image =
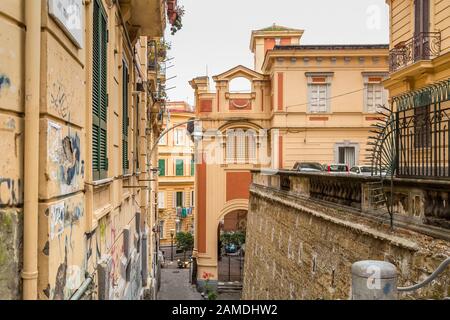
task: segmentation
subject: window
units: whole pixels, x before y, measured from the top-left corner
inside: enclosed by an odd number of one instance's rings
[[[122,134],[122,158],[123,172],[125,173],[129,170],[128,147],[128,130],[129,126],[128,107],[128,84],[129,82],[128,67],[125,60],[123,60],[122,75]]]
[[[184,160],[180,159],[176,159],[176,176],[184,176]]]
[[[167,145],[167,135],[164,135],[159,141],[158,145]]]
[[[191,176],[194,176],[195,174],[195,161],[193,156],[191,159]]]
[[[308,112],[313,113],[324,113],[330,111],[330,90],[331,78],[334,73],[306,73],[308,85]]]
[[[163,190],[162,192],[158,192],[158,209],[164,209],[165,207],[165,193]]]
[[[177,234],[181,232],[181,228],[182,226],[181,221],[177,219],[176,222],[176,232]]]
[[[275,38],[275,43],[278,47],[281,43],[281,38]]]
[[[315,113],[326,112],[327,110],[327,85],[319,84],[315,84],[310,86],[310,112]]]
[[[159,172],[159,176],[165,176],[166,174],[166,160],[164,159],[159,159],[158,162]]]
[[[230,163],[253,163],[256,159],[257,137],[256,132],[253,130],[232,129],[227,131],[226,136],[226,161]]]
[[[164,239],[164,220],[161,220],[159,223],[159,230],[160,234],[159,235],[160,239]]]
[[[194,190],[192,190],[191,193],[191,207],[195,207],[195,197]]]
[[[93,88],[92,93],[92,161],[93,177],[95,181],[106,177],[108,168],[107,147],[107,110],[108,106],[107,83],[107,49],[108,35],[106,14],[101,3],[97,0],[95,0],[93,7],[93,32],[92,81]]]
[[[379,110],[380,106],[386,105],[387,97],[388,93],[384,88],[381,82],[386,75],[384,74],[371,74],[363,73],[364,77],[364,87],[365,89],[364,94],[364,98],[365,112],[371,113],[375,113]]]
[[[338,162],[342,164],[347,164],[349,168],[350,167],[353,167],[355,164],[355,147],[339,147],[338,149],[339,155]]]
[[[382,85],[380,84],[367,84],[367,93],[366,108],[367,112],[374,113],[378,111],[379,106],[384,105],[383,93],[384,89]]]
[[[414,42],[414,49],[413,53],[414,57],[414,62],[422,59],[429,59],[431,51],[430,46],[430,41],[428,37],[422,35],[429,32],[430,14],[430,0],[415,0],[414,3],[415,18],[414,23],[415,23],[414,30],[415,41]]]
[[[416,107],[414,109],[414,125],[415,147],[418,148],[427,147],[431,147],[432,139],[431,127],[430,118],[430,108],[429,104],[424,106]]]
[[[137,96],[135,102],[136,100],[134,111],[135,109],[135,116],[136,122],[135,127],[136,133],[134,136],[134,144],[135,146],[134,155],[136,167],[136,171],[140,173],[140,160],[139,162],[140,154],[139,147],[140,137],[140,122],[141,124],[140,116],[139,112],[140,104],[139,96]]]
[[[174,145],[179,146],[183,146],[185,142],[185,137],[186,133],[184,129],[176,129],[174,133]]]
[[[184,192],[182,191],[175,191],[173,197],[173,204],[174,208],[177,208],[184,207]]]

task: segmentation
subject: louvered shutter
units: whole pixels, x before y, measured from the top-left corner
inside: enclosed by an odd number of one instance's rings
[[[159,171],[159,176],[165,176],[166,169],[165,168],[166,161],[163,159],[159,159],[158,163]]]
[[[177,159],[176,162],[176,176],[183,176],[184,174],[184,161],[180,159]]]
[[[94,180],[105,178],[107,175],[108,166],[107,149],[107,108],[108,104],[107,87],[107,40],[108,35],[106,15],[102,6],[98,0],[95,0],[93,11],[93,49],[92,66],[93,70],[92,111],[92,154],[93,176]]]
[[[129,168],[128,145],[128,130],[129,126],[128,107],[128,68],[125,61],[123,61],[123,66],[122,71],[123,69],[122,84],[122,104],[123,108],[122,119],[122,140],[123,144],[122,153],[122,158],[123,170],[125,174]]]

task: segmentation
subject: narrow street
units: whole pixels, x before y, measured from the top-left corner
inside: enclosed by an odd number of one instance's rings
[[[189,269],[178,269],[175,261],[171,265],[169,261],[161,271],[161,286],[160,290],[158,294],[158,300],[202,300],[201,294],[197,291],[195,287],[189,283]]]

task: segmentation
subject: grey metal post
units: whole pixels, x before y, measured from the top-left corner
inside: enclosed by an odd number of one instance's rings
[[[395,266],[389,262],[372,260],[355,262],[352,266],[352,300],[397,300],[397,270]]]

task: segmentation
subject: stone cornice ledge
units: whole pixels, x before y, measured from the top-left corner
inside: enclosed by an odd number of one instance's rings
[[[253,186],[252,185],[249,191],[261,197],[272,201],[276,201],[293,208],[307,213],[313,216],[321,219],[356,231],[363,234],[368,235],[374,238],[389,242],[396,246],[404,248],[411,251],[419,251],[419,246],[415,242],[396,236],[392,236],[361,224],[348,221],[331,216],[327,214],[316,211],[301,205],[293,201],[278,196],[273,192],[267,192],[260,187]]]

